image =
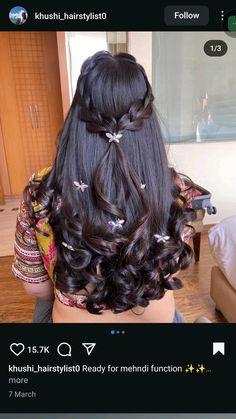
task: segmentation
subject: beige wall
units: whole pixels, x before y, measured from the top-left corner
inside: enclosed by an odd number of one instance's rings
[[[236,214],[236,141],[234,142],[221,142],[203,143],[181,144],[175,144],[167,147],[169,162],[179,171],[187,174],[196,182],[211,192],[212,196],[211,202],[217,209],[217,215],[205,215],[204,223],[215,223],[225,218]],[[129,40],[130,44],[130,51],[145,68],[150,81],[152,72],[152,32],[131,32]]]
[[[151,81],[152,77],[152,32],[129,32],[128,45],[129,43],[129,52],[133,55],[134,55],[138,62],[145,68],[149,81]]]

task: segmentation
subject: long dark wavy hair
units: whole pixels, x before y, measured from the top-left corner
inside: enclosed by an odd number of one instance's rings
[[[55,236],[57,258],[54,274],[56,288],[65,293],[77,293],[90,284],[91,291],[87,297],[87,308],[90,313],[101,314],[101,305],[105,305],[116,314],[137,306],[147,307],[150,300],[161,299],[167,289],[181,288],[181,282],[173,275],[178,271],[189,266],[192,258],[192,248],[183,241],[181,235],[189,215],[179,206],[173,193],[173,180],[169,169],[160,127],[153,105],[154,97],[144,69],[136,61],[134,57],[128,54],[113,55],[102,50],[86,60],[82,66],[75,95],[63,128],[60,134],[55,162],[50,173],[46,175],[40,183],[31,181],[25,190],[25,198],[30,205],[34,200],[41,204],[36,221],[47,216]],[[109,142],[109,138],[118,133],[122,135],[119,140]],[[83,191],[77,186],[81,182],[89,186]],[[161,240],[159,236],[167,236],[170,238]]]

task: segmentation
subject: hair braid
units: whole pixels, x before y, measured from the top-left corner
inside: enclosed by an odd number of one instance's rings
[[[151,88],[144,70],[142,66],[138,65],[134,59],[128,54],[120,54],[116,57],[120,60],[126,60],[138,67],[144,79],[146,86],[146,92],[144,98],[136,98],[131,105],[123,115],[118,118],[114,115],[110,114],[106,115],[98,110],[94,105],[89,94],[85,94],[84,90],[88,76],[94,69],[100,59],[107,55],[105,51],[104,54],[94,58],[82,67],[78,85],[81,87],[77,89],[76,99],[79,106],[78,116],[80,120],[86,122],[86,127],[89,132],[96,132],[100,133],[105,132],[115,133],[115,132],[128,130],[133,131],[141,129],[145,119],[149,118],[152,113],[152,104],[154,99]]]

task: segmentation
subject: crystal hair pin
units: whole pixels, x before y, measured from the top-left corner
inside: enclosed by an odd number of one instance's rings
[[[57,196],[56,201],[56,209],[59,210],[60,209],[62,205],[62,201],[61,196]]]
[[[79,191],[84,192],[87,187],[88,189],[88,185],[82,182],[82,180],[79,181],[81,182],[75,181],[73,182],[77,190],[81,190]]]
[[[69,250],[72,251],[76,250],[72,247],[72,246],[63,241],[60,243]]]
[[[113,231],[117,228],[120,228],[118,229],[122,228],[125,221],[126,220],[120,219],[119,218],[115,221],[111,221],[113,220],[108,221],[108,224],[112,231]]]
[[[163,235],[155,234],[154,235],[155,240],[156,238],[157,243],[161,243],[160,242],[164,243],[170,239],[170,236],[162,234]]]
[[[117,132],[119,133],[106,133],[106,135],[109,139],[109,143],[114,142],[118,143],[121,141],[119,141],[123,134],[122,132]]]
[[[146,184],[141,183],[141,189],[145,189],[146,188]]]

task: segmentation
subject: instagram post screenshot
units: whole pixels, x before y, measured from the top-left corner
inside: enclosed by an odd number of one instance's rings
[[[236,367],[236,169],[236,5],[230,0],[216,6],[209,2],[161,2],[154,8],[149,4],[129,10],[125,4],[66,3],[45,5],[27,0],[22,2],[4,1],[0,26],[0,238],[0,419],[211,419],[236,419],[236,406],[233,380]]]

